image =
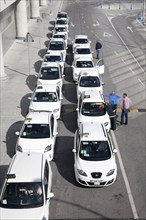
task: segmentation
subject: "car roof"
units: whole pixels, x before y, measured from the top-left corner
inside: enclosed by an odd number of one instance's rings
[[[55,27],[53,28],[65,28],[66,30],[66,25],[62,24],[55,24]]]
[[[61,11],[59,11],[58,14],[66,14],[67,16],[67,12]]]
[[[96,91],[91,89],[89,90],[85,90],[82,94],[83,98],[83,102],[92,102],[103,103],[104,101],[103,95],[98,91]]]
[[[60,42],[60,41],[64,42],[64,39],[60,38],[51,38],[50,41],[50,43],[55,42]]]
[[[57,50],[54,51],[50,50],[49,53],[45,54],[44,57],[46,57],[52,55],[61,55],[62,52],[60,51],[55,51]]]
[[[49,120],[48,120],[52,114],[52,113],[48,111],[49,112],[41,111],[32,111],[34,112],[29,112],[26,117],[24,121],[24,124],[48,124]]]
[[[33,152],[29,153],[22,152],[24,153],[16,154],[15,154],[11,162],[9,167],[8,174],[15,174],[16,177],[14,178],[10,178],[6,181],[11,182],[41,182],[42,176],[42,166],[44,162],[45,157],[40,153]]]
[[[54,84],[40,84],[42,85],[38,85],[36,88],[35,92],[56,92],[56,85]]]
[[[93,63],[93,58],[88,56],[86,56],[86,57],[81,55],[80,57],[75,58],[75,61],[92,61]]]
[[[80,38],[85,38],[85,39],[89,37],[86,35],[75,35],[75,39]]]
[[[75,51],[77,49],[84,48],[82,49],[87,48],[91,50],[91,48],[89,44],[79,44],[75,47]]]
[[[93,141],[97,140],[95,141],[100,140],[98,141],[103,140],[107,140],[107,135],[106,130],[104,126],[104,125],[99,122],[95,122],[95,121],[93,122],[85,122],[80,124],[80,128],[79,128],[81,135],[81,140],[95,140]]]
[[[88,71],[84,70],[80,71],[80,75],[81,77],[84,76],[95,76],[99,77],[99,73],[97,69],[95,68],[94,68],[87,70]]]
[[[41,72],[41,68],[48,67],[53,67],[51,68],[55,67],[59,67],[59,63],[57,62],[49,62],[45,63],[42,63],[42,65],[40,69]],[[50,54],[50,52],[47,53]]]

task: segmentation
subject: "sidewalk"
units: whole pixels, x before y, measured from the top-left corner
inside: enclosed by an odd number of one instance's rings
[[[53,28],[53,21],[54,21],[58,11],[61,9],[61,0],[54,0],[46,6],[40,8],[41,21],[37,23],[37,19],[31,19],[28,24],[29,33],[33,36],[34,42],[30,42],[28,47],[28,43],[21,40],[16,40],[12,46],[8,51],[4,57],[5,72],[8,76],[4,79],[0,79],[0,90],[1,94],[0,99],[1,105],[0,109],[1,119],[1,135],[0,156],[1,166],[0,173],[1,179],[3,179],[7,165],[9,164],[10,160],[14,153],[14,149],[16,144],[17,137],[15,134],[15,132],[20,130],[23,121],[26,115],[29,103],[28,98],[32,92],[34,88],[36,83],[36,79],[35,75],[39,70],[41,62],[40,60],[46,52],[47,46],[51,31]]]

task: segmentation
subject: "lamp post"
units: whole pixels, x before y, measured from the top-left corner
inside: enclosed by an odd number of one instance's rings
[[[39,17],[37,17],[37,21],[39,24],[39,47],[41,50],[41,25],[42,19]]]
[[[26,35],[25,39],[24,37],[24,42],[27,42],[28,44],[28,73],[30,76],[31,70],[30,63],[31,65],[30,58],[30,42],[34,42],[34,40],[31,34],[28,32]]]

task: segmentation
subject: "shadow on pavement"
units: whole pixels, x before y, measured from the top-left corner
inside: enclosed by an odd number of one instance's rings
[[[29,75],[26,79],[26,83],[30,90],[33,91],[35,88],[35,86],[37,82],[37,77],[34,75]]]
[[[54,26],[55,25],[55,21],[49,21],[49,25],[50,24]]]
[[[45,47],[48,48],[49,42],[49,40],[48,40],[44,42]],[[46,52],[47,54],[47,50],[46,48]]]
[[[63,178],[74,185],[77,185],[76,181],[75,183],[74,174],[74,156],[72,151],[74,143],[74,137],[68,136],[59,136],[61,137],[57,137],[56,142],[54,161],[55,161],[58,171]]]
[[[66,63],[71,66],[73,61],[73,54],[67,54],[66,57]]]
[[[14,123],[9,127],[9,128],[6,134],[6,141],[7,153],[11,159],[15,153],[15,148],[18,136],[17,138],[17,135],[15,133],[16,131],[20,131],[21,127],[22,127],[23,121],[18,121]]]
[[[52,37],[52,33],[48,33],[47,32],[46,37],[50,39]]]
[[[35,72],[39,73],[39,72],[42,62],[43,61],[39,60],[34,63]]]
[[[75,84],[63,84],[62,91],[63,91],[63,95],[69,102],[73,103],[77,103],[76,86]]]
[[[42,49],[38,51],[38,54],[42,59],[47,52],[47,49]]]
[[[52,32],[54,28],[55,27],[48,27],[48,30]]]
[[[29,99],[27,98],[32,96],[32,93],[29,93],[24,96],[22,98],[20,102],[21,114],[24,118],[25,118],[28,112],[29,104],[30,104],[30,100],[27,100]]]
[[[64,124],[64,125],[66,128],[66,129],[70,131],[74,134],[77,128],[77,115],[76,111],[77,105],[73,104],[64,104],[66,105],[62,105],[61,114],[61,119]]]
[[[64,70],[65,77],[63,78],[68,82],[74,83],[73,82],[72,69],[72,67],[65,67]]]
[[[9,166],[7,165],[0,165],[0,193],[2,188],[2,187],[5,180],[7,171]]]

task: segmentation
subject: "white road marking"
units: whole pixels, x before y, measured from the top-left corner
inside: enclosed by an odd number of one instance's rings
[[[89,26],[86,27],[89,29]]]
[[[103,36],[106,37],[111,37],[112,35],[106,32],[104,32]]]
[[[118,52],[114,51],[115,54],[118,55]]]
[[[143,85],[144,88],[145,86],[145,84],[139,79],[138,78],[139,82]]]
[[[127,29],[128,29],[132,32],[133,32],[132,27],[128,26]]]
[[[125,65],[127,63],[125,61],[122,57],[122,61],[124,62]]]
[[[109,19],[107,15],[106,15],[108,20],[109,20],[111,25],[115,31],[117,35],[118,35],[120,39],[123,43],[124,45],[127,49],[131,55],[138,65],[144,74],[146,75],[146,73],[139,63],[138,61],[134,56],[131,51],[126,44],[120,35],[117,31],[113,24],[113,22],[112,24],[110,17]]]
[[[129,69],[134,75],[135,73],[130,66]]]
[[[125,170],[122,159],[119,148],[117,142],[115,135],[113,131],[111,131],[111,135],[115,146],[117,150],[117,155],[119,162],[121,170],[125,184],[128,196],[132,210],[134,218],[134,219],[138,219],[138,216],[136,208],[133,197],[129,183]]]

